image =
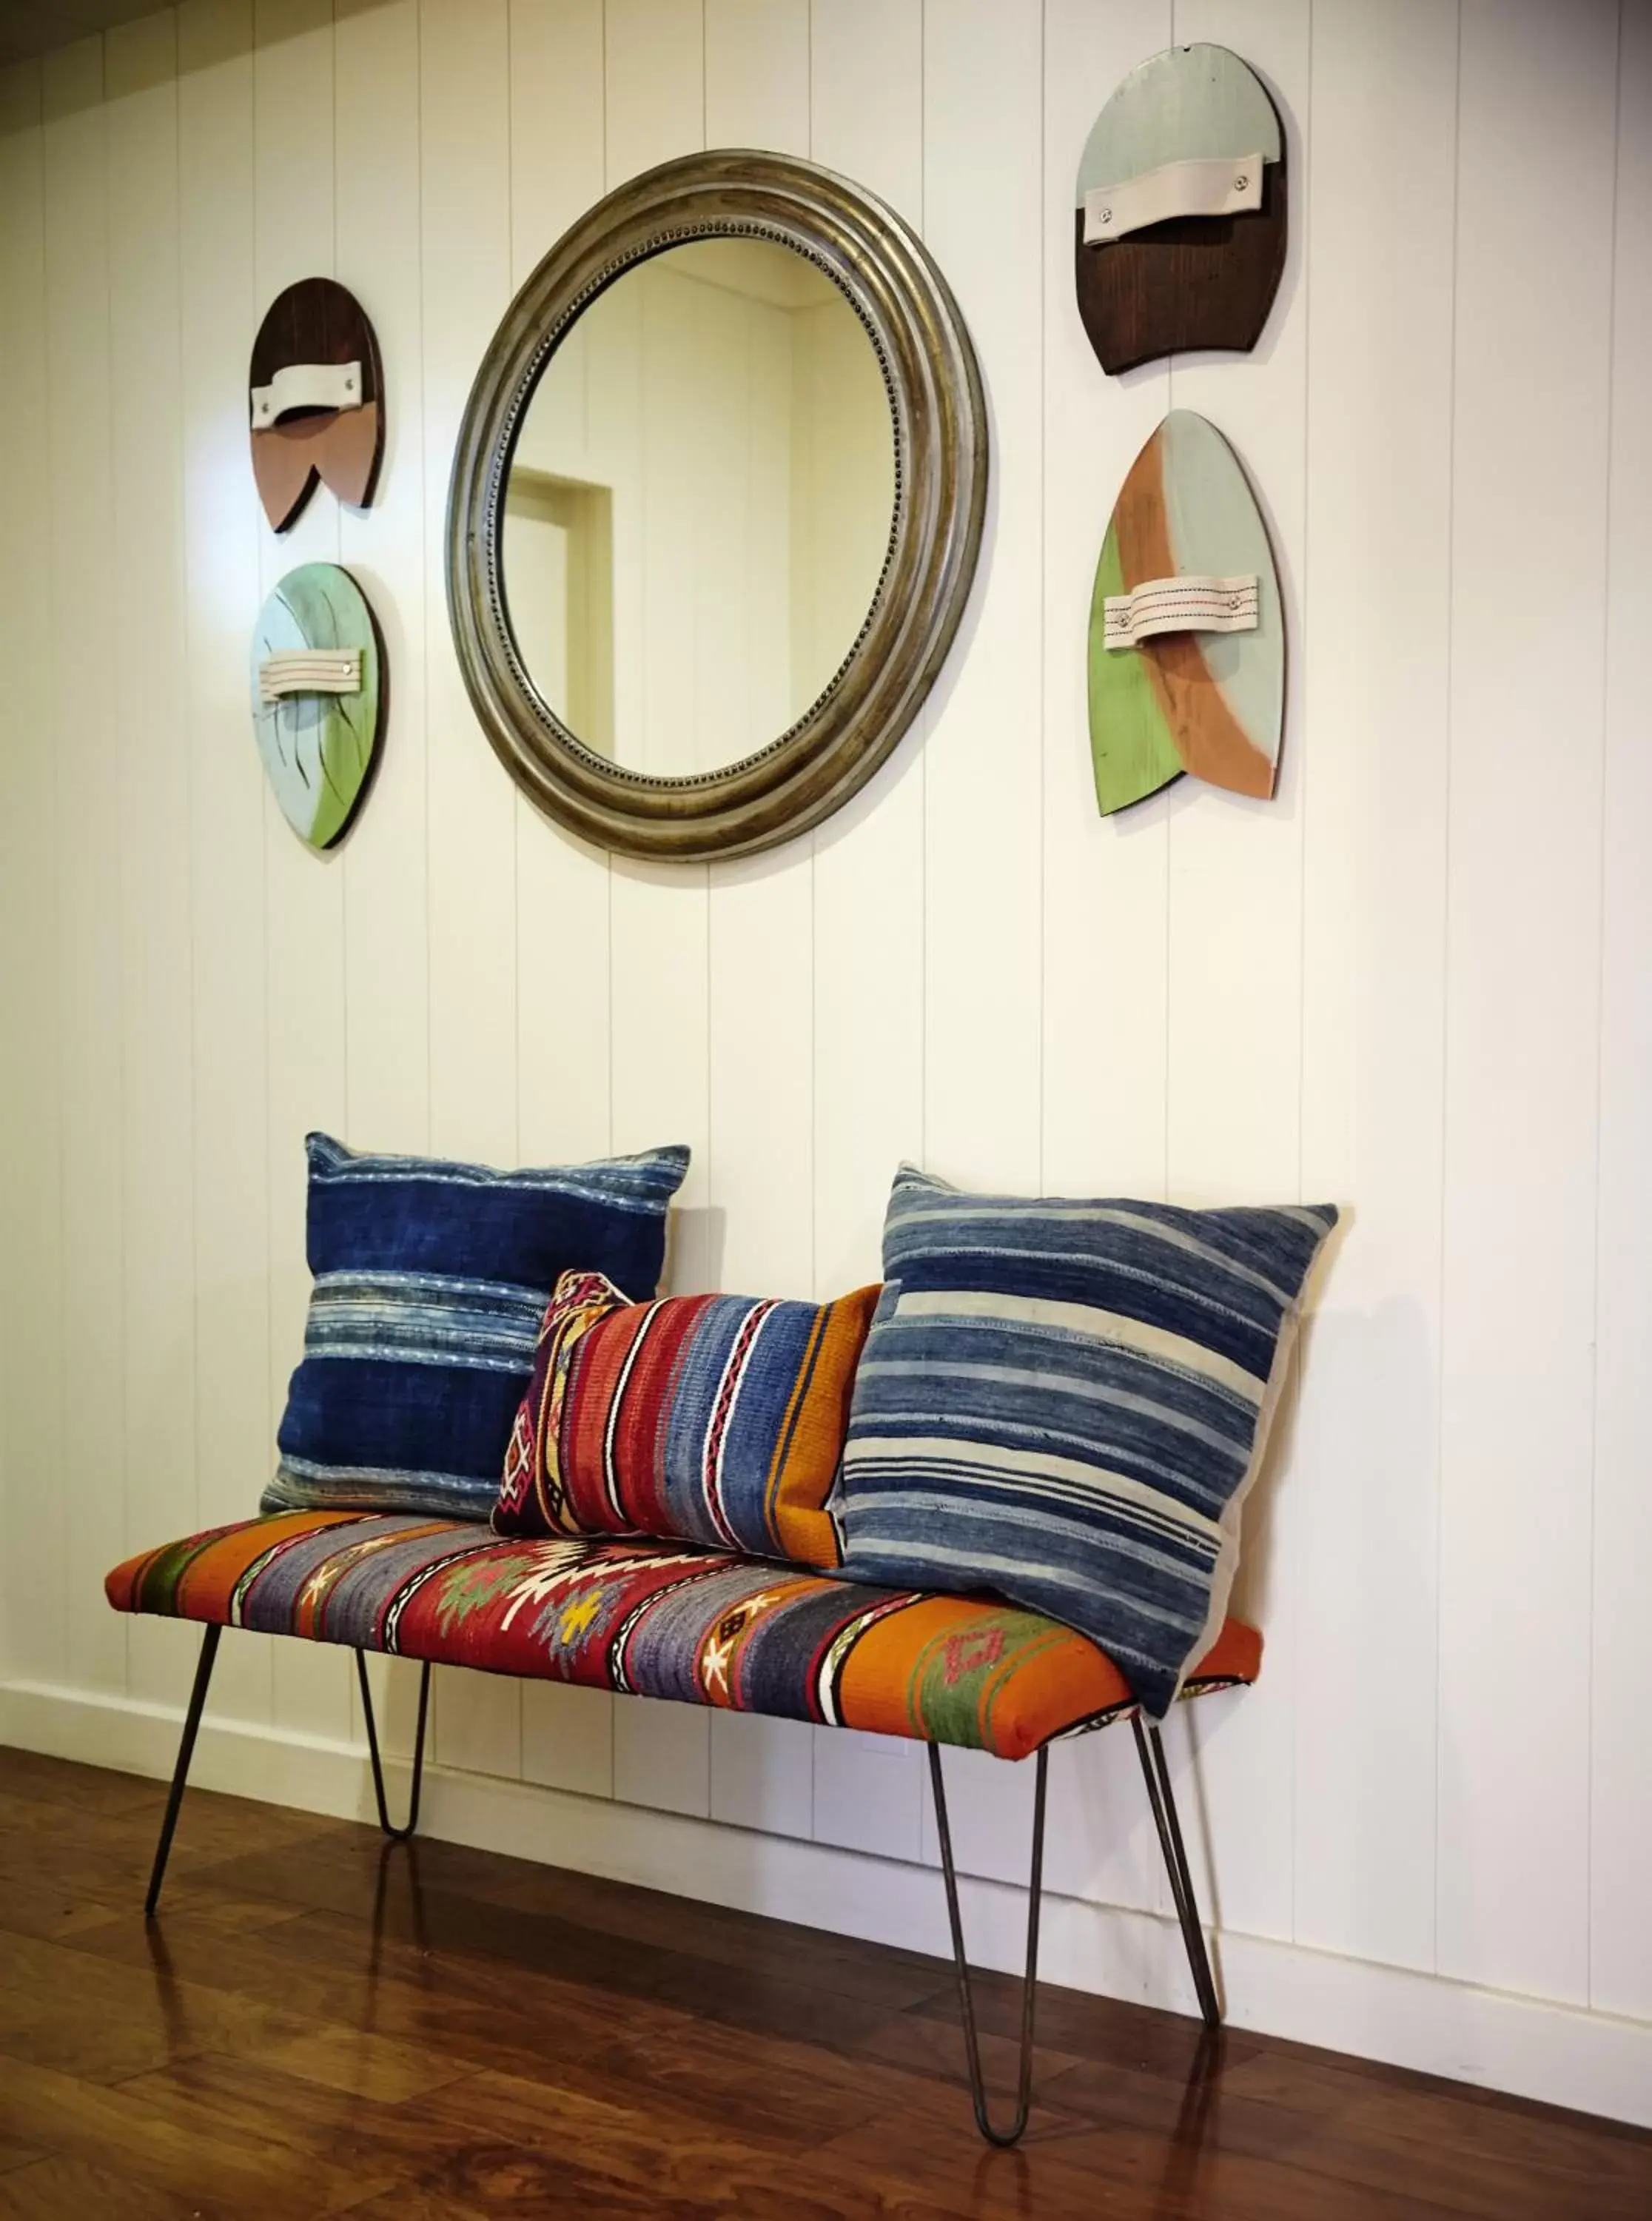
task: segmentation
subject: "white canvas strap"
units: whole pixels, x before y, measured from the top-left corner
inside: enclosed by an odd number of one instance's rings
[[[1131,648],[1145,638],[1169,632],[1199,630],[1228,633],[1256,629],[1259,623],[1259,586],[1256,574],[1228,577],[1181,576],[1143,582],[1128,594],[1104,598],[1104,647],[1110,650]]]
[[[1090,189],[1084,196],[1084,244],[1101,244],[1137,229],[1175,217],[1220,216],[1261,208],[1263,158],[1260,152],[1238,157],[1201,158],[1169,163],[1113,185]]]
[[[263,659],[259,668],[259,700],[267,705],[295,693],[342,695],[361,691],[361,649],[305,649],[277,652]]]
[[[290,364],[279,369],[269,385],[251,389],[252,429],[271,429],[281,416],[296,409],[353,410],[364,404],[361,363],[356,361],[344,364]]]

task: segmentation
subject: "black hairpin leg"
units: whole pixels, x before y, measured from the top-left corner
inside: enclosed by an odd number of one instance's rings
[[[1134,1738],[1170,1884],[1203,2021],[1208,2029],[1219,2027],[1222,2018],[1197,1908],[1191,1875],[1158,1727],[1144,1728],[1139,1717],[1131,1717]]]
[[[221,1630],[219,1625],[209,1623],[205,1629],[145,1904],[146,1920],[154,1918]]]
[[[1047,1750],[1040,1748],[1036,1757],[1032,1842],[1016,2112],[1012,2124],[1004,2130],[994,2126],[988,2116],[971,1986],[963,1933],[957,1887],[938,1744],[929,1744],[929,1763],[957,1981],[973,2108],[978,2130],[987,2143],[1004,2149],[1016,2144],[1025,2129],[1030,2112],[1047,1774]]]
[[[383,1834],[392,1841],[406,1841],[413,1836],[417,1824],[421,1783],[431,1668],[427,1661],[421,1667],[408,1815],[405,1826],[393,1827],[389,1816],[380,1749],[364,1652],[357,1649],[356,1657],[360,1694],[369,1746],[379,1823]]]

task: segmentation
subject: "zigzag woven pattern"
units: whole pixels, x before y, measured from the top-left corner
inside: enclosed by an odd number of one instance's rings
[[[863,1587],[800,1569],[671,1542],[582,1539],[496,1540],[474,1523],[324,1511],[280,1515],[186,1537],[117,1566],[104,1585],[115,1608],[258,1630],[516,1675],[975,1747],[1017,1759],[1052,1739],[1100,1726],[1135,1708],[1119,1671],[1093,1643],[1038,1615],[994,1603]],[[1256,1679],[1261,1638],[1232,1623],[1188,1681],[1188,1694]]]

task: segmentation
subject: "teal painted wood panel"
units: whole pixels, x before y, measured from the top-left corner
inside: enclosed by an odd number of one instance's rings
[[[283,814],[299,836],[317,851],[333,847],[348,829],[371,776],[383,728],[385,692],[377,628],[365,597],[350,574],[337,565],[318,561],[287,572],[267,597],[253,629],[250,677],[254,731],[260,754]],[[268,704],[259,701],[259,668],[269,655],[306,648],[355,649],[360,653],[361,686],[355,694],[294,693]]]

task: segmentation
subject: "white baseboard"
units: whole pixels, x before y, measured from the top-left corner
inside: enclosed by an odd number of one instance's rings
[[[1241,1934],[1214,1939],[1231,2024],[1652,2127],[1652,2025]],[[427,1768],[421,1833],[941,1956],[949,1955],[943,1896],[935,1869],[433,1765]],[[364,1750],[346,1743],[207,1718],[190,1776],[196,1785],[332,1816],[372,1819],[371,1783]],[[1069,1986],[1191,2011],[1193,1994],[1174,1924],[1153,1916],[1050,1894],[1045,1899],[1041,1964]],[[181,1718],[178,1710],[31,1683],[0,1684],[0,1743],[164,1779],[172,1770]],[[1024,1893],[1000,1883],[965,1878],[961,1886],[972,1960],[1014,1972],[1024,1950]],[[405,1789],[406,1767],[390,1764],[393,1797]]]

